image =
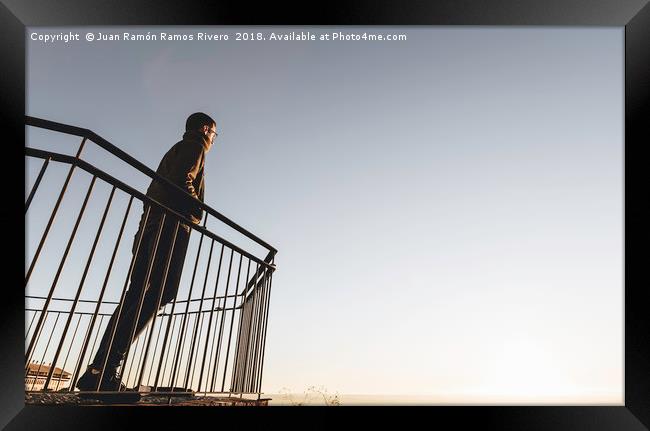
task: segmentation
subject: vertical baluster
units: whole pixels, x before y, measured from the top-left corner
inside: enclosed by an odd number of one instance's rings
[[[250,344],[251,348],[250,351],[249,372],[247,380],[247,392],[252,393],[252,385],[254,376],[255,362],[256,342],[258,334],[257,331],[257,325],[259,317],[259,309],[261,302],[261,287],[265,282],[266,272],[260,283],[255,286],[255,293],[251,324],[251,339]]]
[[[202,382],[206,358],[208,358],[208,370],[210,365],[211,359],[212,350],[211,348],[210,356],[206,356],[207,352],[208,345],[210,338],[210,333],[212,324],[218,285],[221,269],[224,246],[222,243],[221,249],[216,280],[212,303],[210,310],[209,320],[203,356],[204,360],[202,362],[200,374],[199,378],[199,382],[198,391],[200,391],[202,386]],[[213,346],[214,342],[210,344]]]
[[[71,341],[70,346],[66,354],[62,368],[62,371],[59,380],[55,389],[56,392],[59,388],[59,385],[61,381],[63,374],[63,370],[65,370],[70,353],[74,344],[75,339],[81,320],[82,315],[83,314],[79,313],[79,318],[75,327]]]
[[[70,378],[70,383],[69,392],[73,392],[76,384],[76,378],[83,361],[83,354],[78,354],[77,358],[73,372]],[[90,324],[86,329],[86,333],[84,336],[84,340],[90,337],[91,331]],[[80,315],[80,321],[83,317],[83,315]]]
[[[247,291],[244,294],[243,303],[242,307],[244,312],[242,326],[243,324],[242,337],[243,344],[242,347],[242,359],[241,370],[238,377],[239,381],[239,387],[242,394],[245,390],[245,378],[247,374],[248,360],[248,352],[250,336],[250,324],[252,311],[254,288],[250,291],[249,295]],[[253,287],[257,284],[257,280],[259,267],[259,264],[257,264]]]
[[[216,354],[215,347],[218,339],[218,335],[214,335],[212,341],[210,344],[210,351],[206,377],[206,391],[208,391],[208,386],[210,386],[210,391],[212,391],[212,385],[209,384],[215,379],[214,374],[212,366],[213,359],[214,357],[216,361]],[[219,329],[220,313],[223,307],[221,304],[221,297],[217,297],[217,304],[215,310],[216,312],[214,316],[215,328],[215,334],[219,334]]]
[[[160,306],[163,294],[165,289],[170,265],[173,255],[173,253],[180,224],[180,220],[177,220],[175,226],[174,232],[172,237],[173,239],[168,254],[163,274],[162,284],[161,284],[156,303],[154,314],[152,320],[151,326],[150,335],[153,331],[154,326]],[[144,361],[143,361],[139,379],[138,380],[138,386],[141,385],[142,377],[144,373],[145,362]],[[150,346],[151,336],[149,337],[144,356],[146,362],[146,359],[148,355],[148,351]]]
[[[25,215],[28,210],[32,200],[39,186],[46,169],[48,167],[51,157],[47,157],[44,161],[37,178],[25,204]]]
[[[165,361],[164,362],[162,376],[163,380],[164,379],[164,375],[166,370],[167,370],[167,362],[170,356],[172,356],[171,351],[166,351],[163,349],[165,348],[161,349],[161,354],[164,354]],[[177,315],[171,315],[170,313],[170,319],[172,319],[171,325],[172,331],[172,335],[174,332],[176,327]],[[157,389],[158,375],[155,381],[153,391],[155,392]],[[173,334],[170,341],[170,343],[173,339]],[[171,366],[171,361],[170,364]],[[170,373],[171,375],[171,370]]]
[[[167,361],[169,354],[166,349],[168,340],[171,342],[173,338],[173,335],[169,340],[170,329],[171,327],[172,334],[175,329],[176,316],[174,313],[176,302],[177,297],[175,296],[173,300],[172,305],[167,324],[165,331],[165,335],[163,339],[163,343],[161,349],[161,353],[160,360],[158,366],[156,375],[154,380],[153,389],[154,393],[157,389],[159,380],[161,377],[161,365],[163,374],[166,369]],[[163,367],[163,357],[165,359],[165,363]],[[161,325],[162,328],[162,322]]]
[[[77,232],[79,225],[84,213],[97,177],[93,176],[81,208],[70,237],[68,241],[63,255],[44,305],[43,309],[47,310],[54,293],[57,283],[66,261],[69,252]],[[37,324],[37,329],[43,324],[42,315],[41,318]],[[28,352],[31,352],[34,347],[33,341],[28,348]]]
[[[161,358],[159,362],[157,371],[153,387],[155,392],[157,389],[160,376],[163,354],[167,346],[167,343],[170,326],[172,322],[171,317],[174,313],[175,308],[177,301],[178,294],[174,296],[170,313],[170,319],[166,328],[165,335],[162,346],[161,351]],[[199,245],[195,262],[194,270],[190,287],[188,298],[188,302],[186,308],[186,314],[189,307],[189,302],[191,297],[192,289],[197,267],[203,240],[204,235],[202,234],[200,238]],[[163,368],[163,372],[166,368],[167,358],[165,360],[165,365]],[[207,222],[207,217],[205,218],[203,228]],[[164,357],[167,357],[166,353]]]
[[[26,341],[29,335],[29,333],[31,330],[32,325],[35,320],[36,317],[38,313],[38,311],[35,311],[33,316],[32,317],[30,321],[30,323],[26,332],[25,338],[25,342]]]
[[[235,344],[235,356],[233,362],[233,369],[231,382],[230,393],[232,393],[235,389],[235,383],[237,376],[239,372],[241,351],[240,341],[241,339],[241,332],[242,328],[241,325],[243,313],[243,305],[240,309],[238,327],[238,331]],[[248,258],[247,270],[243,292],[244,296],[248,285],[250,274],[250,268],[251,260],[252,259]],[[233,317],[237,306],[237,298],[239,295],[238,291],[234,297],[233,306]]]
[[[61,339],[51,364],[55,365],[58,359],[60,352],[65,340],[69,326],[71,322],[88,273],[98,243],[105,223],[106,218],[112,202],[115,193],[116,187],[113,186],[99,225],[96,235],[83,272],[82,277],[72,304],[71,309],[65,323],[61,337]],[[47,388],[51,377],[55,366],[52,366],[47,376],[45,384]]]
[[[53,223],[64,195],[66,191],[76,165],[75,164],[71,164],[69,171],[61,191],[55,204],[55,205],[40,241],[27,273],[26,278],[25,285],[26,287],[35,266],[50,229]],[[86,139],[84,137],[75,157],[78,159],[85,144]]]
[[[56,312],[56,318],[52,328],[52,330],[49,337],[43,352],[43,356],[42,357],[38,368],[36,372],[36,378],[33,384],[32,385],[30,390],[33,391],[34,385],[40,374],[40,371],[48,349],[52,338],[54,333],[56,329],[56,325],[60,316],[61,312]],[[48,387],[44,386],[43,389],[44,390]],[[28,365],[28,370],[29,368],[29,363]]]
[[[191,371],[189,378],[189,382],[187,382],[184,386],[188,391],[192,387],[194,379],[194,375],[196,368],[196,361],[189,360],[190,368],[188,371],[188,373]],[[199,311],[197,317],[199,322],[198,327],[198,332],[197,339],[200,340],[202,334],[204,320],[205,316],[204,312]],[[197,344],[197,361],[198,359],[198,347],[199,341]]]
[[[271,272],[269,276],[269,281],[267,297],[267,304],[265,314],[265,318],[264,316],[265,322],[263,335],[262,354],[261,363],[259,377],[259,383],[258,392],[261,391],[261,384],[263,372],[266,336],[268,325],[268,316],[270,305],[270,297],[271,293],[272,281],[273,272]]]
[[[73,388],[76,383],[74,378],[79,374],[88,345],[100,308],[101,307],[105,292],[112,269],[119,247],[124,230],[133,201],[133,196],[130,196],[128,203],[108,267],[104,279],[97,302],[96,306],[89,323],[89,329],[82,343],[79,362],[71,380]],[[120,299],[117,306],[117,314],[118,320],[121,313],[123,303],[129,278],[133,270],[135,260],[135,256],[139,251],[144,230],[142,230],[136,239],[136,253],[132,257],[128,271],[123,286]],[[144,218],[143,223],[146,224],[151,209],[145,205],[144,212]],[[113,326],[111,336],[111,345],[116,328]]]
[[[127,377],[123,379],[124,384],[128,385],[128,382],[130,378],[132,369],[137,367],[136,362],[137,362],[136,358],[138,350],[142,341],[144,337],[139,337],[135,340],[135,348],[133,349],[133,353],[130,364],[125,363],[124,366],[125,370],[122,374],[123,378],[125,376]]]
[[[215,361],[213,375],[213,379],[211,387],[211,391],[213,391],[214,386],[217,375],[218,369],[219,356],[220,352],[223,332],[223,328],[226,309],[227,299],[229,287],[234,250],[231,248],[231,255],[229,261],[228,273],[226,281],[226,285],[224,297],[224,304],[220,322],[220,329],[217,344],[215,356]]]
[[[180,335],[177,346],[181,346],[182,349],[184,338],[184,333],[187,320],[187,317],[190,305],[191,296],[193,291],[194,283],[204,236],[206,236],[202,233],[199,241],[199,245],[195,262],[188,295],[186,308],[181,325]],[[176,350],[175,358],[172,369],[171,382],[170,386],[174,387],[174,383],[176,379],[176,374],[178,370],[178,362],[182,354],[182,350]],[[207,221],[207,217],[204,221],[204,228]]]
[[[134,320],[132,323],[130,332],[128,345],[124,358],[124,364],[128,362],[129,355],[134,338],[143,304],[147,288],[155,262],[156,256],[158,249],[159,242],[165,222],[166,215],[163,211],[159,225],[158,230],[155,238],[153,247],[149,259],[147,271],[145,276],[143,284],[140,289],[141,291],[139,296],[138,305]],[[106,362],[109,356],[107,353],[98,382],[98,389],[101,382],[105,369]],[[121,389],[120,385],[117,389]]]
[[[95,334],[95,337],[94,337],[92,346],[90,350],[91,354],[95,349],[95,346],[99,337],[99,335],[101,331],[102,323],[104,319],[107,316],[103,315],[100,318],[98,325],[98,330]]]
[[[257,315],[257,311],[259,302],[259,294],[260,286],[264,281],[264,275],[260,281],[255,284],[252,294],[252,302],[249,320],[249,338],[247,342],[247,357],[246,378],[244,384],[246,392],[250,394],[250,383],[253,371],[253,358],[254,342],[256,334],[255,331]]]
[[[241,268],[243,256],[244,255],[240,254],[240,258],[237,276],[236,286],[236,290],[233,302],[233,308],[231,316],[231,320],[230,324],[228,341],[227,345],[225,363],[224,368],[224,372],[222,382],[221,392],[224,392],[226,375],[227,372],[229,355],[234,319],[235,309],[234,304],[236,301],[236,297],[238,290],[240,280]]]
[[[206,269],[205,274],[203,288],[201,294],[200,302],[198,310],[199,310],[199,316],[201,315],[201,311],[203,308],[203,302],[205,294],[211,261],[214,243],[214,239],[212,239],[208,256],[208,260]],[[194,352],[196,339],[193,337],[192,339],[188,361],[189,364],[191,364],[194,357]],[[189,366],[187,371],[184,382],[183,387],[188,389],[188,382],[191,366]],[[194,335],[197,331],[197,326],[200,320],[197,315],[196,323],[193,331]]]
[[[251,392],[254,393],[257,381],[257,373],[259,365],[259,354],[261,335],[261,327],[263,310],[265,306],[265,295],[268,278],[266,275],[260,288],[259,295],[259,300],[256,323],[255,330],[255,335],[253,359],[253,366],[251,376]]]
[[[154,346],[151,367],[149,369],[149,373],[147,377],[147,382],[151,382],[151,375],[154,368],[155,356],[157,351],[157,347],[159,343],[160,337],[162,334],[162,329],[165,316],[165,311],[163,310],[160,316],[160,322],[158,332]],[[162,359],[162,351],[161,353],[161,361]]]

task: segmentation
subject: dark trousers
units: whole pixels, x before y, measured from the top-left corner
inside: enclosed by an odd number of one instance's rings
[[[107,369],[116,369],[120,364],[133,340],[137,338],[152,318],[159,310],[156,306],[159,299],[161,308],[174,299],[177,293],[190,235],[183,225],[179,225],[175,239],[174,234],[177,221],[168,216],[163,225],[157,249],[154,251],[155,240],[160,225],[159,221],[145,231],[138,251],[136,256],[129,287],[125,295],[121,312],[119,305],[115,310],[102,337],[101,341],[91,366],[98,369],[103,367],[104,360],[108,352]],[[152,253],[155,253],[152,267],[144,294],[137,324],[135,323],[149,265]],[[173,243],[173,252],[165,280],[165,269]],[[111,346],[111,335],[117,320],[118,324]],[[163,284],[164,290],[161,295]]]

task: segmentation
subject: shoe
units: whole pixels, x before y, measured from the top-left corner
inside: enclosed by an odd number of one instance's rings
[[[121,381],[116,369],[105,371],[102,377],[102,381],[98,389],[99,378],[101,374],[101,369],[97,369],[89,366],[86,371],[78,380],[76,386],[81,391],[126,391],[127,387]]]
[[[94,400],[108,404],[132,404],[138,402],[141,398],[141,394],[134,389],[130,389],[121,383],[121,379],[115,370],[105,372],[98,390],[97,388],[101,371],[90,366],[86,371],[79,379],[76,386],[81,392],[76,395],[83,400]],[[101,393],[103,391],[111,391],[114,393]],[[99,389],[99,393],[86,393],[98,391]],[[121,391],[117,393],[113,392]]]

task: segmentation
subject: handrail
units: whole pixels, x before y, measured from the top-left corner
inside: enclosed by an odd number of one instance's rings
[[[180,187],[160,175],[151,169],[91,130],[39,118],[25,115],[25,124],[28,125],[86,138],[131,166],[155,180],[182,193],[193,199],[195,203],[208,213],[235,230],[267,249],[273,254],[277,253],[277,249],[272,246],[244,228],[240,226],[208,205],[195,198]]]
[[[25,147],[25,153],[30,156],[44,159],[49,158],[52,160],[71,164],[95,176],[104,180],[110,184],[139,199],[143,202],[147,202],[163,209],[166,213],[183,222],[198,232],[227,246],[241,254],[249,258],[268,269],[275,270],[275,266],[268,263],[237,246],[231,242],[217,235],[203,227],[195,224],[182,215],[140,192],[127,185],[121,181],[104,172],[85,161],[68,155]]]
[[[187,300],[177,300],[175,303],[196,302],[211,298],[194,298]],[[45,300],[48,298],[44,296],[34,295],[26,295],[23,297],[38,300]],[[74,302],[74,299],[57,297],[52,297],[51,300],[53,301]],[[216,296],[217,299],[239,297],[243,295],[242,293],[235,295],[226,295]],[[91,303],[95,304],[99,301],[94,300],[82,299],[78,299],[77,303],[80,302]],[[115,301],[103,300],[102,303],[107,304],[118,305],[120,301]]]

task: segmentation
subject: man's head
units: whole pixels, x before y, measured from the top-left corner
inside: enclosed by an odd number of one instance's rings
[[[207,137],[210,147],[211,147],[217,135],[216,128],[216,123],[211,117],[204,113],[199,112],[191,114],[187,119],[186,122],[186,131],[197,131],[201,133]]]

